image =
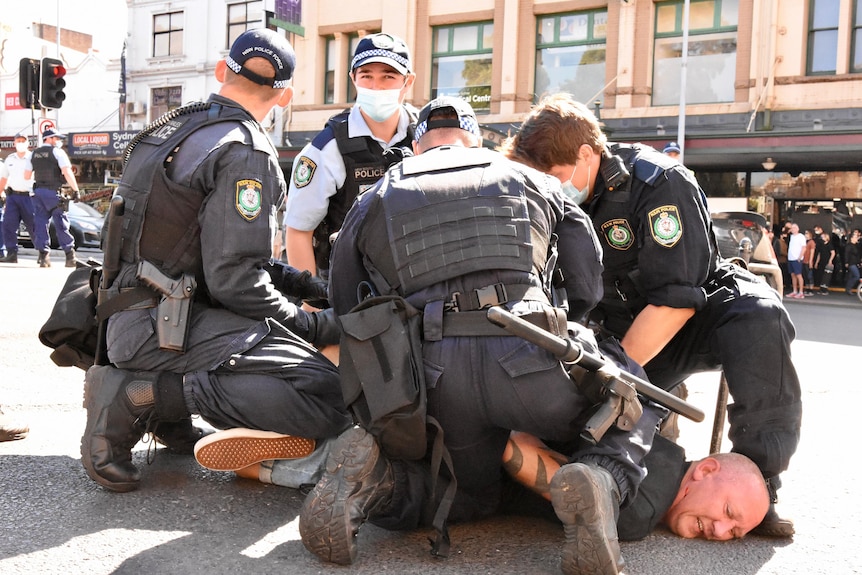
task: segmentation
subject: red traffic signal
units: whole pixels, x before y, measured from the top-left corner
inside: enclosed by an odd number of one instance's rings
[[[52,58],[43,58],[41,62],[39,98],[40,105],[44,108],[56,109],[61,107],[66,96],[64,91],[66,84],[65,78],[66,70],[62,61]]]

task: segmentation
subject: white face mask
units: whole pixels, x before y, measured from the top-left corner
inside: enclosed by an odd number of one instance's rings
[[[572,181],[577,169],[577,163],[576,163],[571,176],[566,182],[562,183],[562,192],[579,206],[588,199],[590,191],[589,184],[591,177],[591,167],[588,165],[588,177],[585,186],[579,190],[573,185]]]
[[[16,142],[15,145],[16,151],[19,153],[23,153],[27,152],[29,147],[27,143],[23,142]]]
[[[374,90],[356,86],[357,94],[356,105],[372,119],[376,122],[383,122],[392,117],[399,109],[401,105],[400,100],[401,89],[381,90]]]
[[[57,148],[62,148],[63,146],[63,141],[59,139],[56,139],[54,145]]]

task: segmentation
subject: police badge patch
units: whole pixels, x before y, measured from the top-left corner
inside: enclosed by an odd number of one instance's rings
[[[248,221],[253,221],[262,212],[262,183],[256,180],[245,179],[236,181],[236,196],[235,205],[237,210],[242,217]]]
[[[664,247],[669,248],[673,247],[680,239],[682,235],[682,226],[678,208],[673,205],[666,205],[656,208],[648,213],[648,218],[652,237],[656,243]]]
[[[301,188],[309,184],[312,179],[316,169],[316,163],[306,156],[301,156],[298,161],[293,177],[294,184],[297,188]]]
[[[628,222],[624,219],[613,219],[601,224],[602,233],[610,247],[619,250],[627,250],[633,245],[634,239],[634,235]]]

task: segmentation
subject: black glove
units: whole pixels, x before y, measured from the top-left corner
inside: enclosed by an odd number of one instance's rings
[[[320,348],[329,345],[339,344],[341,331],[340,321],[332,308],[314,312],[310,315],[314,318],[315,327],[313,333],[309,333],[309,341]]]
[[[383,161],[387,168],[400,162],[405,158],[410,157],[414,155],[411,149],[405,146],[400,147],[394,147],[388,148],[383,151]]]
[[[307,302],[314,307],[328,307],[327,282],[315,276],[306,270],[301,272],[297,269],[283,262],[271,259],[264,267],[269,274],[275,287],[287,296],[295,297]]]

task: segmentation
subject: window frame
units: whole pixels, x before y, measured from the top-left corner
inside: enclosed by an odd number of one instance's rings
[[[431,31],[431,66],[430,89],[432,98],[440,92],[436,80],[439,58],[487,56],[493,68],[493,29],[495,25],[494,20],[482,20],[461,23],[432,26]],[[456,38],[456,30],[464,28],[477,28],[476,43],[472,49],[453,49]],[[476,114],[490,113],[490,89],[492,85],[488,84],[489,89],[487,105],[477,105],[474,101],[470,102]],[[443,30],[448,30],[447,46],[445,50],[440,50],[437,44],[438,33]],[[488,36],[485,31],[487,27],[491,28],[490,40],[486,43]],[[471,86],[464,86],[465,90]]]
[[[153,14],[152,25],[152,56],[155,58],[166,58],[180,56],[184,53],[185,19],[185,10],[177,10]],[[161,31],[156,31],[156,23],[158,19],[168,16],[168,26],[167,30]],[[166,53],[155,53],[158,45],[157,39],[167,37],[167,49]],[[172,47],[174,43],[174,34],[179,34],[180,48],[178,52],[174,52]],[[181,17],[179,27],[174,28],[174,17],[178,15]]]
[[[815,27],[814,23],[817,0],[810,0],[808,8],[808,15],[806,39],[807,43],[806,48],[806,76],[814,76],[833,75],[837,74],[838,52],[839,51],[838,40],[840,33],[841,20],[840,15],[840,9],[836,15],[835,25],[827,27]],[[815,36],[834,31],[835,36],[834,53],[835,58],[832,64],[832,69],[828,70],[814,70],[814,56]]]
[[[678,38],[682,41],[683,31],[683,20],[685,0],[668,0],[655,3],[655,16],[653,24],[652,57],[652,106],[665,106],[673,104],[655,103],[655,91],[658,63],[657,56],[658,52],[657,48],[661,40]],[[739,17],[737,0],[737,12],[736,25],[722,25],[723,5],[726,0],[690,0],[689,11],[689,21],[692,17],[692,4],[713,4],[712,26],[692,28],[690,23],[688,33],[690,50],[692,38],[715,36],[720,36],[724,34],[735,34],[736,50],[734,54],[738,57],[739,43]],[[659,32],[659,17],[661,8],[671,7],[675,8],[673,30]],[[733,97],[728,100],[718,100],[707,102],[689,102],[692,103],[717,104],[733,102]]]
[[[226,6],[226,36],[225,49],[229,50],[236,37],[251,29],[263,28],[266,25],[262,17],[256,20],[249,20],[249,6],[253,4],[259,5],[259,12],[262,16],[265,12],[265,9],[263,0],[244,0],[228,3]],[[240,21],[231,21],[231,10],[240,6],[245,6],[244,20]],[[232,30],[240,30],[234,35],[232,37]]]
[[[534,104],[541,95],[536,90],[538,69],[538,55],[541,50],[557,48],[568,48],[580,46],[593,46],[600,44],[604,46],[605,54],[604,66],[607,62],[607,28],[603,37],[599,38],[595,34],[596,22],[595,24],[596,15],[603,14],[605,18],[605,28],[608,24],[608,8],[599,8],[573,11],[543,15],[537,15],[536,20],[536,63],[533,80],[534,98]],[[560,41],[561,18],[574,17],[586,15],[589,19],[587,38],[580,40]],[[554,25],[554,39],[549,42],[540,41],[543,22],[553,19]],[[600,101],[604,102],[604,89],[605,83],[603,79],[602,88],[597,97]],[[586,105],[592,105],[592,102],[587,102]]]

